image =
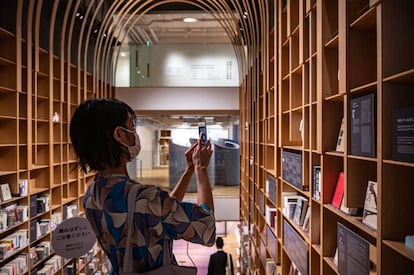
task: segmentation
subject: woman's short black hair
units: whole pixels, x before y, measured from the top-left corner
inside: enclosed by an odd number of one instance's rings
[[[129,115],[135,123],[135,114],[131,107],[119,100],[115,99],[88,99],[81,103],[75,111],[70,122],[70,137],[80,166],[85,173],[89,170],[102,170],[106,168],[119,166],[121,162],[122,158],[128,158],[128,152],[125,147],[115,140],[113,136],[114,129],[118,126],[126,127],[125,124]]]

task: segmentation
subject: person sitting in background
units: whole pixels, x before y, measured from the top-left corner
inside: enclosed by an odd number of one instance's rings
[[[228,274],[234,275],[234,270],[232,258],[230,253],[226,253],[223,249],[224,243],[223,239],[221,237],[217,237],[216,242],[216,244],[217,252],[211,255],[209,261],[208,267],[208,271],[207,275],[230,275]],[[230,270],[226,272],[226,267],[230,267]]]
[[[131,107],[121,101],[114,99],[88,99],[80,104],[74,113],[70,123],[70,136],[79,165],[83,172],[96,171],[93,181],[88,187],[83,200],[86,217],[90,222],[100,245],[110,260],[112,267],[111,274],[122,274],[127,235],[127,222],[128,204],[127,199],[129,191],[133,185],[139,185],[135,203],[132,245],[134,272],[146,272],[162,266],[164,244],[166,243],[172,260],[172,241],[176,239],[184,239],[191,242],[209,246],[214,245],[215,235],[215,224],[213,200],[207,170],[212,152],[211,144],[208,140],[205,146],[201,144],[202,134],[197,142],[185,152],[187,163],[186,170],[170,194],[155,186],[143,185],[130,179],[127,172],[127,162],[136,158],[141,149],[140,140],[135,128],[136,117]],[[198,193],[197,204],[182,202],[191,178],[195,171]]]

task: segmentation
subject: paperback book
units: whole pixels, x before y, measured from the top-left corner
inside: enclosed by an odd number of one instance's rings
[[[351,154],[357,156],[372,157],[376,157],[375,150],[375,105],[374,94],[372,93],[367,95],[351,99],[350,105],[351,107],[351,119],[350,117],[351,125]]]
[[[12,199],[12,196],[8,182],[0,185],[0,193],[1,199],[2,201],[6,201]]]
[[[363,214],[362,222],[371,228],[375,230],[377,229],[377,182],[373,181],[368,181]]]
[[[340,208],[341,205],[344,192],[344,173],[342,172],[340,172],[338,176],[337,182],[336,184],[335,191],[332,198],[331,203],[334,207],[339,208]]]

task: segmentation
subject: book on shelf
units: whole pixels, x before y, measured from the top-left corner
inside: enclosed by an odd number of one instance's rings
[[[344,225],[339,222],[337,224],[337,237],[338,259],[338,268],[339,274],[353,274],[370,275],[370,247],[369,242],[353,231]]]
[[[309,232],[309,226],[310,216],[311,208],[308,206],[306,210],[305,216],[303,222],[302,226],[302,230],[305,232]]]
[[[319,201],[320,201],[321,197],[322,184],[321,177],[321,166],[319,165],[314,165],[313,168],[313,198]]]
[[[308,207],[308,199],[304,197],[300,196],[297,201],[293,220],[297,225],[301,226],[303,225],[303,221]]]
[[[277,179],[276,179],[272,176],[269,175],[267,178],[266,183],[266,190],[268,197],[272,203],[276,205],[277,203]]]
[[[19,182],[19,196],[22,197],[27,196],[28,194],[28,179],[20,179]]]
[[[377,229],[377,182],[373,181],[368,181],[368,182],[365,199],[364,206],[362,221],[364,224],[375,230]]]
[[[37,215],[38,214],[37,209],[38,209],[37,202],[37,195],[34,195],[30,196],[30,203],[29,212],[30,218],[31,218]]]
[[[344,143],[343,136],[344,138],[345,123],[344,118],[342,118],[340,128],[338,135],[336,146],[336,147],[335,151],[340,152],[344,152]]]
[[[273,208],[273,207],[266,206],[266,220],[267,222],[270,226],[272,228],[275,230],[277,229],[277,208]]]
[[[290,219],[293,219],[296,208],[296,206],[297,202],[300,197],[301,196],[294,192],[283,192],[282,195],[282,211],[284,215]]]
[[[336,185],[334,193],[332,197],[331,203],[333,207],[339,208],[342,202],[344,191],[344,173],[342,172],[340,172],[338,176]]]
[[[302,153],[294,150],[288,150],[284,149],[282,152],[282,178],[294,186],[302,190],[307,190],[308,188],[307,182],[305,183],[302,182]]]
[[[10,189],[10,187],[8,183],[2,183],[4,184],[0,184],[0,196],[2,201],[6,201],[12,199],[12,195]]]
[[[410,107],[404,108],[399,108],[393,109],[392,114],[392,159],[398,161],[410,162],[413,163],[414,161],[414,106]]]
[[[309,264],[309,247],[307,241],[305,241],[292,225],[288,221],[284,220],[283,221],[284,250],[290,259],[294,264],[301,274],[308,274]]]
[[[335,250],[335,255],[334,253],[333,261],[336,266],[338,266],[338,246]]]
[[[340,207],[340,210],[346,214],[352,216],[356,216],[358,214],[359,208],[353,207],[349,207],[345,206],[345,201],[342,199]]]
[[[375,105],[374,94],[373,93],[360,97],[352,98],[350,102],[351,112],[350,110],[351,118],[351,135],[350,133],[351,141],[351,154],[357,156],[372,157],[373,159],[376,155],[375,150],[376,137],[375,139]]]

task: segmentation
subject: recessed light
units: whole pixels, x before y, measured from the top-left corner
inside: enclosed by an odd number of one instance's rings
[[[126,54],[125,52],[121,52],[120,54],[123,58],[124,56],[125,58]]]
[[[189,18],[184,18],[183,21],[188,23],[197,22],[198,20],[197,19],[188,17]]]

